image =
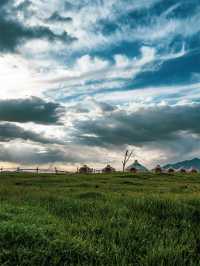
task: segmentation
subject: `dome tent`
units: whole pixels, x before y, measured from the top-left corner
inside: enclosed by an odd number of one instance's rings
[[[126,171],[131,172],[148,172],[148,169],[144,166],[137,161],[139,160],[135,160],[135,162],[130,165],[126,168]]]
[[[112,173],[116,172],[115,168],[114,168],[109,165],[106,166],[106,167],[102,169],[102,172],[105,173]]]
[[[93,171],[94,170],[86,165],[84,165],[79,169],[79,173],[83,173],[81,174],[86,173],[92,173]]]
[[[185,168],[181,168],[177,170],[179,171],[177,172],[182,173],[187,173],[187,170]]]
[[[157,165],[153,170],[153,172],[158,174],[163,172],[163,170],[161,166],[159,165]]]
[[[167,173],[175,173],[175,169],[173,168],[168,168],[167,171]]]
[[[198,170],[196,168],[192,167],[189,171],[189,173],[193,174],[198,173]]]

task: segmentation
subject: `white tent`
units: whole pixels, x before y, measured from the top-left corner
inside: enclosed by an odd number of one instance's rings
[[[126,168],[126,171],[134,171],[135,170],[137,172],[148,172],[148,169],[137,161],[136,159],[134,162],[135,163],[133,163]]]

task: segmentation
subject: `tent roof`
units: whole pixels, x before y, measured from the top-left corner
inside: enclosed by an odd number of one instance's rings
[[[141,164],[136,160],[135,161],[135,162],[128,166],[127,169],[127,170],[131,170],[131,168],[134,168],[139,171],[143,172],[147,172],[148,170],[146,167]]]

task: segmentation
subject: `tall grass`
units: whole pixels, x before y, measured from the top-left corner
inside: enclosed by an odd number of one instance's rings
[[[106,265],[159,265],[200,265],[200,176],[162,175],[126,175],[122,174],[106,175],[86,175],[59,176],[47,175],[42,176],[30,175],[0,175],[0,265]]]

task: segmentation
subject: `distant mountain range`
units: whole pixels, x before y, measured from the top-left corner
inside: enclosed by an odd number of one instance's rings
[[[188,160],[172,164],[168,164],[162,167],[166,169],[171,168],[177,169],[182,168],[188,169],[195,168],[199,170],[200,170],[200,160],[199,158],[195,158],[191,160]]]

